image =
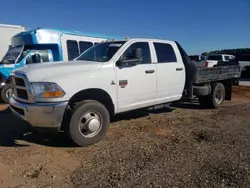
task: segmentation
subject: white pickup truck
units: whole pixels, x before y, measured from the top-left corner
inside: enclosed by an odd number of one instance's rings
[[[82,146],[93,144],[100,141],[106,134],[110,121],[110,117],[116,114],[137,109],[146,108],[179,100],[183,98],[191,99],[198,97],[201,105],[208,107],[216,108],[220,106],[224,100],[231,100],[232,86],[232,79],[239,76],[239,66],[228,66],[208,68],[196,68],[192,61],[181,47],[178,42],[164,40],[150,39],[128,39],[126,40],[105,42],[92,47],[79,56],[74,62],[46,63],[35,65],[30,65],[13,71],[11,75],[11,82],[13,93],[9,101],[12,112],[30,123],[32,127],[47,128],[54,128],[57,130],[66,132],[77,145]]]
[[[222,61],[226,62],[230,60],[235,58],[235,56],[227,54],[212,54],[208,56],[206,61],[205,63],[205,67],[213,67],[217,65],[218,61]]]

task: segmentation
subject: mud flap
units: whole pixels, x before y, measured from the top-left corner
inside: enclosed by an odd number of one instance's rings
[[[231,101],[232,97],[232,84],[233,80],[231,79],[229,80],[228,80],[224,82],[225,90],[225,100]]]

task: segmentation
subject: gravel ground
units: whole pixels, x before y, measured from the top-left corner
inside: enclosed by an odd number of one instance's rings
[[[5,105],[0,105],[0,187],[68,187],[155,187],[210,187],[250,187],[250,108],[250,87],[238,86],[234,88],[233,101],[225,103],[223,107],[217,110],[210,110],[200,109],[198,103],[182,103],[170,105],[171,107],[153,111],[139,111],[125,114],[114,118],[106,138],[98,144],[84,148],[74,147],[71,142],[62,135],[32,135],[27,124],[12,116]]]

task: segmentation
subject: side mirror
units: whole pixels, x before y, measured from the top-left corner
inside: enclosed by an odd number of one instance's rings
[[[134,56],[128,59],[121,59],[116,62],[116,65],[119,66],[124,66],[133,65],[131,66],[135,65],[140,64],[142,60],[142,50],[141,48],[137,48],[137,50],[136,48],[133,55]]]
[[[32,64],[33,63],[32,56],[31,55],[27,57],[26,60],[26,64]]]
[[[138,59],[121,59],[123,60],[118,60],[116,63],[117,66],[128,66],[131,65],[129,66],[133,65],[132,66],[136,65],[140,63],[140,60]]]
[[[36,53],[32,55],[29,55],[26,60],[26,64],[40,63],[41,62],[41,58],[40,54]]]
[[[32,55],[32,59],[33,63],[40,63],[41,62],[41,58],[40,54],[35,53],[37,54]]]

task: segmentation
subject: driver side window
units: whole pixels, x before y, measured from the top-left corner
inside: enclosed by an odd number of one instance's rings
[[[142,59],[141,64],[147,64],[151,63],[151,59],[150,50],[148,42],[138,42],[131,44],[126,50],[123,54],[121,58],[121,59],[125,60],[134,59],[136,58],[136,50],[137,48],[141,48],[142,52]]]

